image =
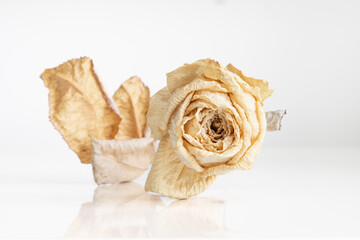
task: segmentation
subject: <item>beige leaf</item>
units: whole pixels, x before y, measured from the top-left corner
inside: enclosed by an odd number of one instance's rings
[[[281,121],[283,117],[286,113],[286,110],[278,110],[276,111],[270,111],[265,113],[266,115],[267,127],[267,131],[276,131],[280,130],[281,126]]]
[[[93,139],[92,143],[93,147],[92,159],[94,178],[97,184],[101,184],[116,183],[130,181],[140,176],[148,167],[154,156],[154,147],[152,138],[135,138],[128,140],[101,140]]]
[[[116,135],[115,134],[115,139],[119,139],[121,140],[135,138],[140,138],[145,136],[146,126],[147,128],[146,119],[146,114],[148,110],[149,104],[150,94],[149,90],[136,75],[123,83],[120,87],[115,93],[113,97],[114,100],[122,118],[122,120],[119,125],[119,129]]]
[[[45,85],[49,90],[50,119],[56,128],[61,134],[72,150],[76,152],[82,163],[90,163],[91,145],[91,138],[106,139],[110,139],[114,137],[121,119],[110,98],[108,98],[93,69],[93,64],[91,59],[84,57],[70,60],[53,69],[46,69],[41,76]]]
[[[198,194],[202,192],[210,186],[215,181],[216,177],[215,175],[203,177],[195,170],[186,166],[177,156],[171,144],[170,139],[168,134],[166,134],[161,141],[157,150],[153,164],[145,185],[145,190],[165,195],[173,198],[184,199]]]

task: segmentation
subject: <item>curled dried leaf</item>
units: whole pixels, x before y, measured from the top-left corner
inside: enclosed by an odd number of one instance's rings
[[[279,110],[275,111],[272,111],[266,112],[267,127],[267,131],[276,131],[280,130],[281,126],[281,122],[283,117],[286,113],[286,110]]]
[[[92,140],[93,150],[92,156],[93,172],[96,183],[101,184],[124,182],[133,180],[141,175],[145,171],[155,155],[153,140],[152,138],[134,138],[129,140],[100,140],[94,139]]]
[[[116,135],[115,134],[115,139],[122,139],[140,138],[145,137],[145,133],[147,126],[146,119],[146,115],[149,105],[150,93],[148,88],[144,84],[138,76],[134,76],[123,83],[118,90],[114,94],[113,98],[122,118],[122,120],[119,125],[119,129]]]

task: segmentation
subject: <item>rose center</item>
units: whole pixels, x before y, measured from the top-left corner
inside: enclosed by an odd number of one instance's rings
[[[222,126],[222,122],[220,118],[221,117],[216,116],[212,121],[210,126],[212,131],[215,131],[213,132],[218,133],[219,130],[223,130],[224,129],[220,126]]]
[[[209,128],[207,133],[210,137],[212,141],[212,142],[216,142],[219,140],[223,140],[226,134],[226,130],[227,126],[226,119],[225,121],[224,116],[217,111],[216,111],[211,119],[209,119],[209,124],[208,122],[210,128]]]

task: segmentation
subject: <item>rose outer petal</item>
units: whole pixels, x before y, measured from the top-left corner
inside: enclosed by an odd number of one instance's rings
[[[164,116],[167,105],[168,100],[170,96],[170,93],[167,87],[164,87],[151,97],[148,110],[147,117],[148,125],[151,131],[151,136],[155,139],[160,140],[167,132],[167,131],[160,129],[160,125]]]
[[[204,191],[215,181],[216,177],[215,175],[202,177],[200,173],[191,168],[187,167],[178,157],[173,148],[168,134],[166,134],[161,141],[157,150],[153,164],[148,176],[145,186],[145,190],[157,193],[174,198],[183,199],[194,196]]]
[[[185,110],[189,106],[193,93],[190,93],[183,102],[178,108],[176,112],[172,115],[169,126],[169,133],[171,142],[174,149],[179,158],[183,163],[189,167],[190,167],[199,172],[203,171],[203,167],[200,166],[200,165],[194,156],[185,148],[184,144],[184,140],[182,136],[182,132],[181,125],[184,115]]]
[[[195,79],[200,78],[204,76],[204,71],[208,69],[221,67],[221,65],[217,62],[213,60],[209,59],[203,59],[195,62],[191,64],[185,64],[181,67],[167,74],[167,86],[170,92],[171,93],[172,93],[178,89],[183,87],[191,82]]]
[[[242,73],[242,71],[238,69],[231,64],[228,64],[225,69],[226,69],[236,74],[237,75],[250,86],[255,88],[259,88],[260,97],[260,101],[261,103],[269,97],[271,96],[274,90],[270,89],[269,88],[269,83],[266,81],[260,79],[256,79],[251,77],[249,77]]]

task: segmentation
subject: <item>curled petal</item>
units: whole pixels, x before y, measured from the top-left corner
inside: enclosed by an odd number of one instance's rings
[[[184,164],[193,169],[199,172],[203,171],[203,169],[198,162],[194,156],[190,154],[186,148],[184,146],[184,141],[182,137],[182,133],[181,124],[184,114],[184,113],[190,102],[193,95],[193,93],[190,93],[186,98],[183,103],[179,106],[176,112],[172,115],[170,123],[169,133],[171,142],[174,149],[179,158]]]
[[[168,134],[163,137],[160,143],[151,169],[145,185],[145,190],[165,195],[173,198],[184,199],[194,196],[202,192],[210,186],[215,181],[216,177],[215,175],[202,177],[200,173],[191,168],[187,167],[177,156],[173,148]]]
[[[231,99],[235,98],[236,102],[246,111],[244,112],[249,112],[254,111],[255,106],[254,108],[255,99],[253,95],[242,88],[240,85],[236,75],[232,73],[222,69],[214,69],[206,71],[204,73],[207,78],[223,82],[225,87],[229,90],[228,91],[232,93]]]
[[[205,70],[213,68],[217,68],[221,67],[219,63],[213,60],[209,59],[203,59],[190,64],[185,64],[181,67],[167,74],[167,86],[171,94],[172,93],[179,88],[183,87],[195,79],[200,78],[204,76],[203,74]]]
[[[177,89],[174,93],[172,93],[168,101],[165,114],[163,116],[160,127],[161,130],[165,131],[167,128],[168,123],[171,116],[178,105],[187,97],[189,93],[204,89],[221,92],[228,92],[226,88],[219,83],[215,81],[209,81],[199,78],[200,79],[196,79],[190,83],[181,88]]]
[[[242,73],[242,71],[238,69],[231,64],[226,65],[226,69],[236,74],[237,75],[250,86],[255,88],[259,88],[260,95],[260,99],[261,103],[269,97],[271,96],[274,90],[270,89],[269,88],[269,83],[266,81],[249,77]]]
[[[133,180],[143,174],[154,157],[154,146],[152,138],[135,138],[128,140],[101,140],[93,139],[92,144],[93,148],[92,159],[94,178],[97,184],[101,184],[125,182]]]

